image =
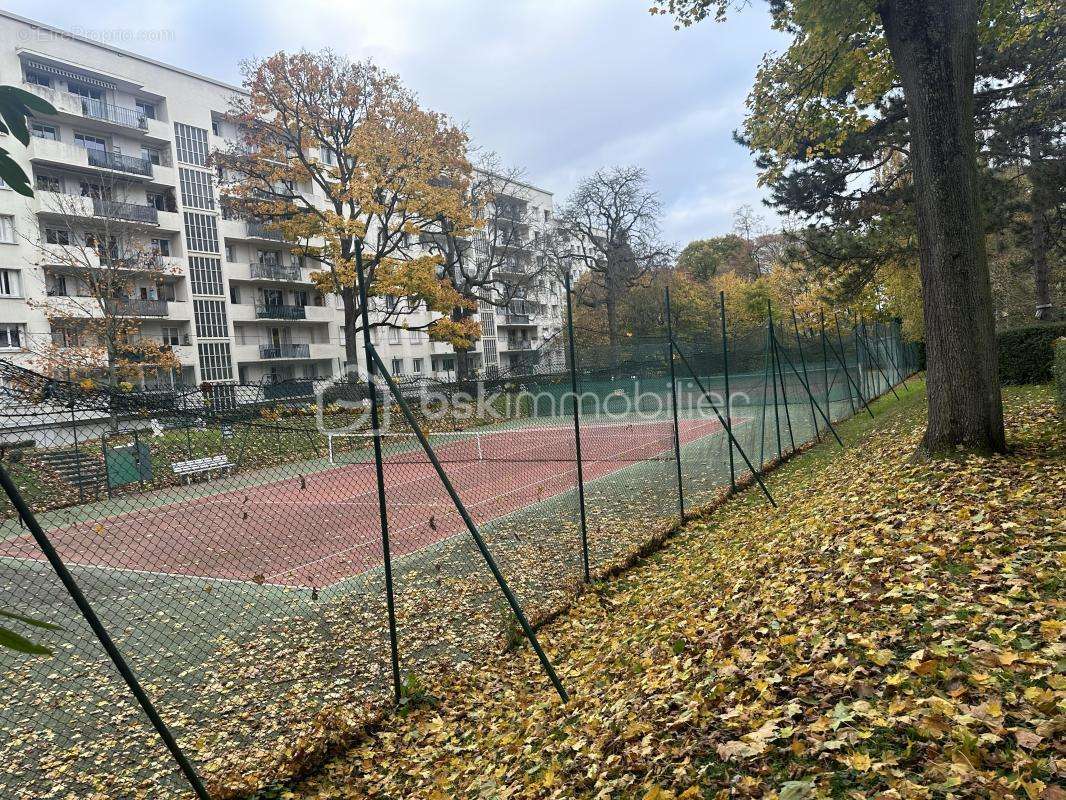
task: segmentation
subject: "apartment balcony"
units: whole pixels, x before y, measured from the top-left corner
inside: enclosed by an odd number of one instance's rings
[[[255,319],[262,319],[293,320],[304,320],[307,318],[306,307],[301,305],[271,304],[255,304]]]
[[[242,240],[252,240],[285,241],[281,232],[267,228],[263,223],[238,219],[227,219],[223,218],[220,222],[220,227],[223,238]]]
[[[45,99],[54,106],[61,117],[73,117],[90,123],[89,127],[102,127],[110,130],[119,129],[129,132],[149,132],[150,120],[135,108],[124,107],[35,84],[24,83],[22,88]]]
[[[115,305],[116,313],[123,316],[136,317],[167,317],[169,313],[168,300],[158,300],[133,298],[133,299],[116,300]]]
[[[120,219],[150,224],[157,224],[159,220],[158,210],[154,206],[109,200],[95,197],[92,198],[93,212],[95,216],[113,219]]]
[[[259,345],[259,352],[260,359],[266,360],[271,359],[303,359],[310,358],[310,348],[309,344],[287,343],[276,345]]]
[[[506,351],[528,351],[533,349],[533,342],[529,340],[508,340],[504,345],[502,349]]]
[[[497,319],[497,325],[512,326],[534,326],[538,323],[532,321],[530,314],[514,314],[508,313]]]
[[[249,279],[295,282],[309,282],[302,274],[301,267],[260,263],[254,262],[249,264]]]
[[[87,148],[48,139],[32,137],[29,149],[30,160],[37,162],[84,170],[88,169],[107,170],[135,179],[151,179],[153,175],[153,166],[151,161],[140,157],[91,148]]]

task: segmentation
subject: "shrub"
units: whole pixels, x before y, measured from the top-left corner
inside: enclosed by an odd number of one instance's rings
[[[1047,383],[1052,380],[1052,365],[1053,359],[1052,344],[1058,338],[1066,335],[1066,323],[1049,323],[1001,331],[997,336],[1001,384],[1010,384]]]
[[[1066,419],[1066,337],[1059,337],[1054,344],[1054,375],[1057,392],[1057,398],[1061,417]]]

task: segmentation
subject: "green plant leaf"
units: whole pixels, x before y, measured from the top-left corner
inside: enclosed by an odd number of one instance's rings
[[[0,86],[0,115],[11,134],[24,145],[29,145],[29,130],[26,124],[26,117],[32,117],[34,112],[45,114],[54,115],[58,113],[53,105],[34,94],[13,86]]]
[[[14,191],[26,197],[33,197],[33,191],[28,178],[20,165],[16,163],[4,149],[0,147],[0,176],[6,185]]]
[[[4,648],[13,650],[27,654],[38,655],[50,655],[52,651],[48,648],[37,644],[14,632],[4,627],[0,626],[0,648]]]
[[[38,628],[55,631],[60,631],[64,629],[62,627],[23,615],[11,612],[0,610],[0,617],[15,620]]]

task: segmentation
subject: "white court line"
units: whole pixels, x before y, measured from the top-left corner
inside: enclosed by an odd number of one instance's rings
[[[510,491],[487,498],[471,505],[467,505],[467,510],[471,511],[487,503],[500,500],[522,490],[533,488],[539,485],[577,473],[576,465],[571,468],[543,480],[532,483],[523,484]],[[300,570],[317,565],[328,560],[345,555],[356,550],[364,549],[377,542],[362,542],[348,548],[325,555],[306,563],[298,565],[283,572],[269,574],[269,578],[279,578]],[[390,529],[390,538],[396,536],[412,529],[422,527],[425,523],[420,521],[394,530]],[[715,420],[707,420],[711,424],[717,426],[716,430],[707,433],[686,444],[690,444],[715,433],[726,430]],[[556,494],[511,510],[508,514],[551,499],[566,490],[560,490]],[[462,533],[462,527],[453,533],[429,543],[434,544]],[[623,455],[646,445],[646,442],[618,453]],[[625,468],[622,467],[598,477],[606,477]],[[434,470],[431,476],[439,478]],[[342,579],[329,586],[334,585],[346,579]],[[574,487],[569,485],[566,491]],[[671,441],[669,448],[673,446]]]

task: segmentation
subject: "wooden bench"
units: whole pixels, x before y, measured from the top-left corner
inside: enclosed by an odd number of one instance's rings
[[[225,454],[214,456],[177,462],[172,462],[171,467],[174,473],[185,478],[186,483],[190,483],[193,476],[198,474],[206,473],[210,479],[211,473],[216,470],[227,472],[235,467]]]

